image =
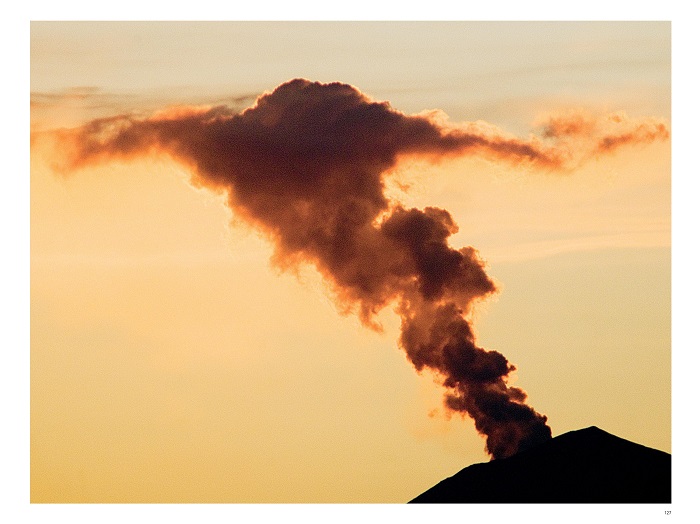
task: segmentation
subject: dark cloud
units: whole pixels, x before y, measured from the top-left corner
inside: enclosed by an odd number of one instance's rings
[[[468,318],[474,303],[497,290],[472,247],[453,249],[447,241],[458,229],[448,211],[436,208],[410,209],[392,204],[384,194],[384,176],[404,156],[422,156],[434,159],[475,153],[497,160],[558,170],[573,156],[558,146],[556,139],[582,134],[583,123],[552,121],[541,139],[519,140],[485,124],[449,125],[436,114],[404,115],[385,102],[374,102],[352,86],[340,83],[320,84],[297,78],[258,98],[255,105],[239,113],[227,106],[196,108],[172,108],[142,119],[127,115],[94,120],[79,128],[57,131],[65,156],[64,171],[70,171],[94,163],[155,153],[168,155],[190,167],[194,184],[226,192],[230,209],[269,236],[275,246],[274,263],[285,269],[304,262],[314,265],[332,286],[342,309],[356,312],[365,325],[378,329],[376,313],[391,303],[402,318],[400,344],[417,370],[429,369],[439,375],[447,391],[445,406],[473,417],[478,430],[487,437],[487,450],[498,459],[552,436],[545,417],[526,405],[524,391],[507,385],[507,376],[515,369],[502,354],[477,347]],[[609,135],[608,150],[624,141],[624,134]],[[604,136],[596,137],[602,151]]]

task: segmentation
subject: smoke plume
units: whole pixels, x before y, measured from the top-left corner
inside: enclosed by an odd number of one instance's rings
[[[233,212],[269,236],[274,246],[273,262],[286,269],[307,262],[316,267],[333,289],[343,310],[355,312],[366,326],[379,329],[376,313],[392,304],[401,318],[400,345],[417,370],[432,370],[446,388],[445,405],[450,410],[468,414],[485,437],[487,450],[494,458],[504,458],[552,436],[545,417],[527,405],[525,391],[506,383],[514,367],[502,354],[478,347],[468,318],[474,304],[496,290],[474,248],[453,249],[447,241],[458,229],[449,212],[440,208],[410,209],[389,201],[384,192],[384,176],[405,155],[435,159],[475,153],[495,160],[553,170],[568,169],[594,156],[627,144],[667,138],[669,132],[662,122],[632,122],[623,115],[613,115],[601,126],[594,120],[576,114],[560,116],[544,124],[541,136],[522,140],[484,123],[450,124],[437,112],[407,115],[391,108],[388,103],[373,101],[352,86],[339,83],[322,84],[296,78],[259,97],[254,105],[239,114],[226,106],[170,109],[145,118],[126,115],[92,121],[79,128],[55,132],[65,153],[63,169],[71,171],[90,164],[151,154],[167,154],[190,168],[193,184],[223,191]]]

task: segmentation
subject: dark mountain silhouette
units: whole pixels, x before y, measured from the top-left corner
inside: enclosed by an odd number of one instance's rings
[[[507,458],[472,465],[447,478],[414,499],[410,503],[671,503],[671,454],[640,445],[615,436],[594,426],[585,429],[569,432]]]

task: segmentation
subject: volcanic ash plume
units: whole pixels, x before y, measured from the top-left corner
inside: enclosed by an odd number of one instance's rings
[[[285,269],[307,262],[315,266],[332,287],[343,309],[356,312],[365,325],[377,329],[376,313],[391,303],[401,317],[400,344],[417,370],[431,369],[446,387],[445,407],[472,417],[479,432],[486,436],[487,451],[495,458],[504,458],[552,436],[545,417],[525,404],[525,391],[507,385],[507,377],[514,368],[501,353],[478,348],[468,317],[475,302],[496,291],[473,247],[454,249],[446,241],[458,229],[448,211],[436,208],[410,209],[391,203],[384,193],[383,176],[404,156],[420,156],[434,159],[467,154],[479,154],[495,160],[532,165],[548,169],[561,169],[587,156],[626,143],[662,138],[668,133],[662,124],[629,125],[623,118],[595,139],[583,155],[573,153],[572,143],[581,144],[582,127],[596,125],[584,119],[567,126],[565,117],[549,122],[542,139],[519,140],[485,124],[448,125],[435,114],[406,115],[370,99],[351,86],[338,83],[322,84],[296,79],[260,96],[254,106],[238,114],[226,107],[167,110],[147,118],[123,116],[92,121],[80,128],[56,132],[66,153],[64,168],[69,171],[94,163],[152,154],[166,154],[191,168],[193,184],[225,192],[232,211],[269,236],[275,245],[274,262]]]

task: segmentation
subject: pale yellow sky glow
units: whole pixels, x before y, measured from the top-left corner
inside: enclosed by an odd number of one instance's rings
[[[650,119],[671,126],[671,23],[222,23],[31,23],[31,347],[31,502],[336,502],[403,503],[469,464],[489,460],[471,419],[448,414],[442,403],[443,390],[428,371],[418,375],[398,344],[400,320],[390,305],[379,314],[384,332],[368,330],[354,314],[342,315],[330,289],[312,265],[301,266],[298,276],[271,266],[272,244],[227,207],[224,195],[190,185],[188,167],[168,157],[148,156],[104,162],[59,175],[53,168],[65,159],[50,141],[50,129],[76,127],[92,119],[128,113],[142,118],[171,105],[228,105],[238,112],[254,104],[257,97],[294,78],[348,84],[406,114],[441,109],[452,124],[483,121],[527,142],[534,133],[547,146],[541,126],[548,116],[574,111],[602,117],[620,111],[633,123]],[[448,244],[477,248],[500,292],[477,306],[473,324],[478,345],[501,352],[518,368],[509,381],[528,392],[528,404],[547,417],[554,436],[591,425],[640,444],[671,452],[671,140],[664,137],[598,152],[560,172],[471,154],[437,163],[406,157],[387,180],[386,194],[406,206],[448,209],[459,228]]]

